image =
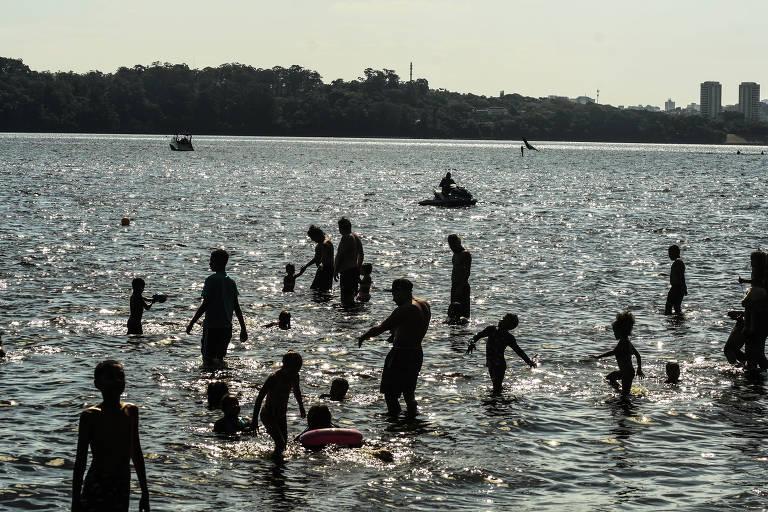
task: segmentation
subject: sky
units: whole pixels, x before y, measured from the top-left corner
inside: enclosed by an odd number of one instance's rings
[[[670,97],[680,106],[699,101],[699,84],[710,79],[723,84],[723,104],[738,103],[738,83],[748,81],[762,83],[761,98],[768,98],[768,40],[765,25],[768,15],[767,0],[579,0],[327,0],[121,0],[0,0],[0,56],[20,58],[35,71],[115,71],[118,67],[157,62],[185,63],[197,68],[235,62],[265,68],[297,64],[319,72],[326,83],[338,78],[349,80],[363,75],[364,68],[393,69],[404,79],[408,77],[409,62],[413,62],[415,78],[426,78],[433,88],[495,96],[501,91],[539,97],[550,95],[595,97],[598,88],[601,102],[616,105],[661,105]]]

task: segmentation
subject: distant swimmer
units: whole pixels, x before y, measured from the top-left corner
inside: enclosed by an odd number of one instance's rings
[[[279,313],[278,322],[270,322],[262,326],[265,328],[277,327],[282,330],[289,330],[291,327],[291,315],[288,311],[284,310]]]
[[[330,392],[326,394],[321,394],[319,398],[327,398],[334,401],[342,401],[344,400],[349,389],[349,382],[344,378],[339,377],[333,379],[331,383]]]
[[[467,354],[471,354],[476,347],[476,343],[479,339],[487,338],[486,347],[486,366],[493,385],[493,393],[499,395],[502,391],[502,386],[507,366],[504,355],[505,349],[509,346],[531,369],[537,366],[518,345],[516,339],[509,331],[516,328],[519,323],[518,315],[507,314],[499,321],[497,326],[489,326],[472,338],[467,349]]]
[[[392,331],[392,347],[386,357],[381,379],[380,392],[384,394],[389,416],[397,416],[401,411],[399,399],[401,394],[406,402],[408,416],[417,415],[417,404],[415,398],[416,385],[423,361],[422,341],[428,329],[431,316],[430,305],[425,301],[412,296],[413,285],[408,279],[396,279],[392,285],[391,292],[397,307],[386,320],[379,325],[370,329],[358,338],[358,347],[362,346],[363,341],[379,335],[386,331]]]
[[[471,270],[472,260],[471,253],[463,247],[462,242],[459,236],[455,234],[450,234],[447,239],[449,247],[453,253],[452,260],[450,304],[458,303],[460,306],[453,311],[453,316],[466,318],[470,318],[470,291],[469,278]]]
[[[680,367],[679,363],[672,361],[668,361],[665,366],[665,372],[667,378],[665,382],[667,384],[679,384],[680,371]]]
[[[622,396],[629,396],[633,380],[635,375],[642,378],[644,377],[641,367],[641,358],[639,353],[629,339],[631,333],[635,322],[634,317],[630,312],[626,311],[616,315],[616,318],[612,325],[615,338],[619,341],[613,350],[591,357],[598,359],[611,356],[615,356],[619,369],[610,373],[605,377],[613,386],[621,391]],[[637,358],[637,369],[636,373],[632,363],[632,354]],[[619,381],[622,383],[619,388]]]
[[[317,268],[316,274],[310,287],[311,289],[321,291],[330,291],[333,285],[334,269],[334,247],[330,238],[321,229],[314,225],[311,225],[306,233],[312,241],[316,243],[314,257],[305,265],[301,269],[301,274],[310,266],[314,264]]]
[[[670,273],[670,286],[665,306],[665,315],[671,315],[673,310],[678,315],[682,314],[682,300],[688,293],[685,276],[685,265],[681,257],[681,251],[678,245],[674,244],[668,247],[668,257],[673,261]]]
[[[524,138],[522,140],[524,144],[526,149],[535,151],[539,151],[538,149],[533,146]]]

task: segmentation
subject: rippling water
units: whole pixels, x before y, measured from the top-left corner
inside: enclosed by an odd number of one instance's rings
[[[0,458],[0,509],[67,509],[79,411],[101,399],[92,383],[92,369],[102,358],[122,359],[128,378],[126,399],[140,404],[142,437],[154,510],[242,510],[248,507],[325,510],[410,506],[414,509],[570,508],[595,510],[697,508],[739,509],[768,506],[768,461],[765,387],[726,365],[721,348],[732,325],[724,312],[738,307],[743,291],[735,278],[749,274],[749,251],[766,244],[766,159],[748,147],[737,157],[735,147],[541,143],[542,152],[520,158],[517,145],[501,143],[198,137],[195,153],[170,153],[164,137],[0,135],[0,327],[9,357],[0,364],[2,387]],[[330,407],[339,424],[360,428],[372,446],[392,450],[394,462],[382,463],[367,449],[307,453],[293,446],[283,466],[272,463],[269,437],[219,440],[210,431],[219,414],[204,408],[206,383],[215,377],[227,380],[249,415],[259,386],[288,348],[303,353],[302,386],[310,406],[336,375],[351,382],[351,399]],[[387,346],[384,335],[357,349],[354,338],[392,311],[391,295],[378,290],[400,275],[413,279],[416,294],[431,301],[434,318],[425,342],[425,363],[417,393],[422,413],[416,422],[388,422],[377,384]],[[306,263],[313,253],[305,228],[314,222],[336,236],[335,220],[348,214],[374,267],[373,302],[355,312],[309,293],[310,273],[298,279],[296,294],[281,294],[283,265]],[[228,271],[237,281],[251,337],[247,343],[232,342],[227,369],[214,374],[200,367],[199,332],[187,337],[183,329],[197,306],[210,250],[221,245],[232,253]],[[468,337],[509,311],[520,315],[519,344],[541,364],[532,372],[509,350],[504,396],[492,398],[482,353],[463,355]],[[615,343],[609,325],[617,311],[627,308],[637,316],[634,339],[647,373],[630,405],[622,404],[603,380],[616,361],[589,361],[587,355],[611,349]],[[473,319],[468,327],[443,325],[449,293],[450,253],[444,238],[457,231],[473,255]],[[683,247],[689,289],[684,320],[662,316],[670,264],[665,249],[673,242]],[[418,206],[447,169],[481,201],[472,209],[444,210]],[[145,277],[148,295],[165,292],[170,298],[144,314],[144,338],[124,336],[132,277]],[[259,328],[285,308],[294,314],[290,332]],[[683,378],[679,388],[664,385],[664,363],[679,359]],[[288,430],[298,434],[304,426],[291,399]],[[124,214],[132,218],[130,227],[119,227]]]

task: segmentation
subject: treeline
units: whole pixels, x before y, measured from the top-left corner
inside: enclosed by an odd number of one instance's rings
[[[236,63],[194,70],[183,64],[155,63],[148,66],[121,67],[114,73],[36,72],[17,59],[0,58],[0,131],[38,132],[169,133],[260,135],[501,139],[572,140],[584,141],[721,143],[732,127],[720,122],[713,123],[697,116],[673,116],[650,112],[621,110],[606,105],[579,105],[563,100],[536,99],[512,93],[499,98],[430,89],[427,80],[404,81],[392,70],[365,69],[363,76],[354,81],[335,80],[326,84],[317,72],[297,66],[260,69]],[[742,131],[756,128],[741,126]]]

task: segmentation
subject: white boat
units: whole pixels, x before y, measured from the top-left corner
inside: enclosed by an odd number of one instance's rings
[[[178,134],[171,137],[169,145],[172,151],[193,151],[194,149],[192,145],[191,136],[190,134],[178,135]]]

